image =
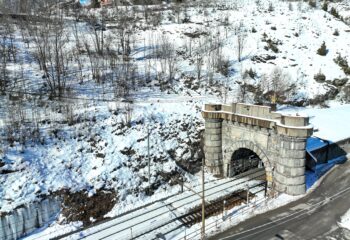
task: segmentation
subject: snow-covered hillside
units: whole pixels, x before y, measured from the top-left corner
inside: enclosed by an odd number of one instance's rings
[[[64,189],[68,189],[73,192],[87,189],[89,196],[102,189],[112,189],[117,193],[117,197],[120,202],[135,203],[135,198],[141,202],[146,195],[153,195],[153,192],[172,192],[169,184],[171,179],[176,180],[176,174],[182,174],[187,178],[185,170],[178,172],[177,168],[186,169],[192,169],[192,173],[196,173],[196,162],[201,158],[200,131],[204,127],[196,111],[190,110],[196,108],[194,103],[186,103],[148,104],[137,104],[132,111],[132,118],[131,122],[125,122],[126,113],[120,113],[118,108],[108,109],[102,106],[91,108],[87,115],[71,126],[64,124],[42,124],[42,142],[34,142],[28,143],[24,146],[16,142],[7,148],[2,158],[4,165],[0,170],[9,172],[0,179],[2,188],[1,195],[1,210],[6,212],[21,205],[35,200],[39,196],[46,195]],[[147,144],[148,128],[150,132],[151,188],[148,187],[148,151]],[[189,174],[189,180],[193,180]]]

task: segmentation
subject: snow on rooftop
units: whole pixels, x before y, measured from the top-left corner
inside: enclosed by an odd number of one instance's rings
[[[320,109],[316,108],[288,108],[282,109],[278,112],[285,113],[296,113],[310,116],[310,123],[314,125],[315,130],[313,135],[316,137],[327,140],[332,142],[336,142],[350,137],[350,127],[349,123],[350,115],[350,103],[345,105],[341,105],[333,106],[329,108]]]

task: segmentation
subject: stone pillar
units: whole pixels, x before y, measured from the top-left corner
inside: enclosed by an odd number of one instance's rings
[[[222,176],[223,172],[222,171],[223,167],[222,152],[222,119],[212,119],[206,118],[205,121],[205,134],[204,138],[205,144],[204,143],[205,159],[205,164],[208,168],[210,172],[216,175],[221,176]]]
[[[286,193],[290,195],[300,195],[306,192],[305,178],[305,174],[306,138],[300,138],[280,135],[280,153],[276,160],[276,167],[274,171],[274,178],[276,189],[277,191]]]

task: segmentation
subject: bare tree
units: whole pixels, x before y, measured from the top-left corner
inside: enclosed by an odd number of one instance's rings
[[[238,95],[237,93],[238,97],[238,101],[241,102],[246,102],[247,98],[248,90],[248,79],[243,76],[243,73],[241,73],[241,81],[237,83],[239,83]]]
[[[91,39],[94,44],[95,52],[98,54],[103,55],[104,51],[104,27],[103,20],[100,20],[100,21],[95,17],[96,16],[91,14],[89,17],[89,24],[91,25],[89,29],[90,29]]]
[[[199,82],[202,75],[203,62],[204,62],[203,56],[199,53],[196,54],[195,62],[197,77],[197,79]]]
[[[51,13],[47,7],[47,11],[42,13],[46,18],[46,23],[38,23],[35,21],[28,21],[27,28],[34,42],[36,51],[35,50],[35,55],[41,70],[43,70],[47,86],[52,96],[62,96],[65,90],[68,74],[68,63],[72,55],[67,44],[69,40],[67,36],[62,11],[52,12]],[[50,18],[49,16],[55,16]]]
[[[1,60],[0,67],[0,73],[1,71],[0,80],[0,90],[3,95],[6,88],[8,80],[7,77],[8,73],[7,69],[8,61],[8,53],[6,43],[6,34],[2,31],[0,32],[1,36],[0,57],[0,62]]]
[[[235,31],[236,31],[237,39],[237,44],[236,48],[238,61],[241,62],[242,60],[242,56],[245,46],[247,38],[247,34],[243,23],[242,20],[236,28]]]
[[[262,91],[269,94],[271,98],[271,103],[275,103],[279,102],[284,98],[285,98],[291,89],[292,87],[290,75],[282,70],[281,68],[277,67],[275,67],[269,77],[266,76],[261,79],[261,84]]]
[[[10,61],[16,62],[16,49],[14,43],[14,29],[13,25],[10,21],[6,16],[2,16],[0,19],[1,24],[0,29],[0,93],[2,93],[3,94],[6,89],[6,88],[10,81],[9,78],[10,78],[8,69],[8,65]]]
[[[165,35],[162,35],[160,39],[160,49],[159,56],[161,61],[161,65],[162,71],[167,77],[167,78],[166,82],[171,85],[172,85],[174,76],[176,71],[176,55],[174,43]]]

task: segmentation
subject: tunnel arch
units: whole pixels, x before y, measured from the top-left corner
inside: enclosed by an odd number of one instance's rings
[[[251,150],[246,148],[240,148],[233,152],[233,153],[231,157],[229,173],[229,177],[232,177],[236,175],[247,171],[251,169],[258,168],[263,168],[264,166],[263,162],[257,154]]]
[[[249,141],[235,141],[235,142],[223,151],[224,169],[224,173],[226,177],[230,177],[231,167],[232,158],[233,158],[235,153],[236,153],[242,149],[246,149],[250,151],[256,155],[262,162],[266,172],[266,179],[270,184],[272,181],[272,165],[270,160],[264,150],[257,144],[253,142]]]

